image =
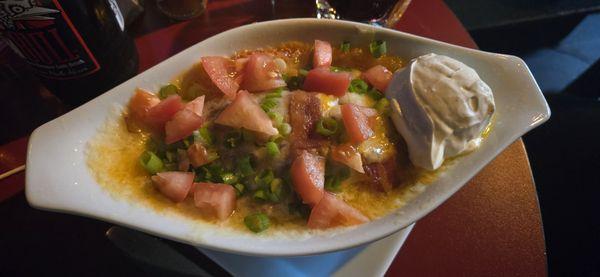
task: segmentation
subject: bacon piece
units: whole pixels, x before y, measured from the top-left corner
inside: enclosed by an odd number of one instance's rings
[[[306,149],[315,149],[327,145],[327,141],[315,132],[315,124],[320,120],[322,116],[320,99],[314,94],[298,90],[293,92],[290,98],[289,109],[290,125],[293,127],[290,136],[292,142],[291,149],[292,159],[301,154],[300,153]]]

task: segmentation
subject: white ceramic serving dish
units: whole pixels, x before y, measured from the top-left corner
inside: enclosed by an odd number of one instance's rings
[[[26,183],[26,194],[29,204],[37,208],[88,216],[133,228],[159,236],[206,248],[250,255],[281,256],[307,255],[344,249],[380,239],[411,224],[433,210],[458,190],[483,167],[512,142],[549,118],[550,112],[543,96],[526,64],[518,57],[484,52],[452,45],[396,31],[353,22],[310,19],[290,19],[250,24],[221,33],[197,44],[155,66],[80,107],[36,129],[30,137],[27,160]],[[388,53],[409,59],[432,52],[453,57],[476,69],[480,76],[493,90],[497,107],[497,115],[494,129],[478,150],[461,158],[444,172],[415,199],[402,208],[382,218],[356,228],[351,228],[335,235],[323,234],[302,239],[296,238],[271,238],[262,236],[227,234],[211,227],[200,230],[184,218],[162,216],[152,210],[111,196],[97,184],[86,165],[85,158],[86,143],[107,120],[117,104],[124,106],[132,95],[136,87],[155,89],[198,61],[201,56],[214,55],[230,55],[236,50],[257,48],[292,40],[311,42],[315,39],[327,40],[335,44],[348,40],[354,45],[366,45],[375,38],[388,42]]]

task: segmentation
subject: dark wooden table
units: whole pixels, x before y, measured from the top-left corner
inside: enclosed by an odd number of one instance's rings
[[[547,276],[544,239],[536,192],[523,142],[519,139],[503,152],[462,189],[436,210],[418,222],[388,271],[387,275],[420,276]],[[0,181],[0,274],[30,275],[34,274],[107,275],[140,274],[141,270],[129,261],[105,239],[104,233],[110,225],[90,219],[33,210],[26,204],[23,196],[24,174],[20,173]],[[310,16],[314,13],[311,1],[275,1],[275,8],[270,1],[225,0],[209,2],[207,13],[196,19],[184,22],[174,22],[159,16],[154,8],[149,8],[144,16],[132,26],[131,31],[135,36],[139,54],[141,71],[210,36],[231,28],[253,22],[278,18]],[[477,47],[458,20],[441,0],[413,0],[396,29],[467,47]],[[27,137],[13,141],[0,147],[0,173],[24,163]],[[213,274],[224,273],[207,259],[196,256],[200,263],[205,263]],[[194,251],[179,244],[180,249],[192,256]]]

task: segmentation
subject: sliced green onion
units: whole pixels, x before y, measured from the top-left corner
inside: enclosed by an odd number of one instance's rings
[[[327,191],[335,192],[339,192],[341,189],[341,182],[349,178],[351,173],[349,168],[345,166],[340,167],[335,165],[328,162],[326,165],[325,182],[324,186]]]
[[[386,54],[387,50],[386,42],[381,40],[377,40],[370,43],[369,48],[370,51],[373,56],[373,57],[378,58]]]
[[[249,215],[244,218],[244,222],[248,229],[252,231],[253,232],[258,233],[263,231],[269,228],[270,224],[270,222],[268,216],[262,213],[254,213],[256,214]]]
[[[268,187],[275,177],[273,171],[269,169],[265,169],[267,170],[263,170],[260,175],[255,176],[255,182],[258,186],[263,187]]]
[[[282,199],[283,189],[283,180],[279,178],[275,178],[270,184],[270,192],[269,197],[271,201],[276,202],[280,201]]]
[[[265,201],[269,199],[268,195],[267,194],[264,190],[258,190],[254,192],[253,197],[256,199]]]
[[[171,95],[177,94],[179,89],[174,85],[173,84],[169,84],[160,88],[158,95],[159,95],[159,98],[164,99]]]
[[[275,124],[276,125],[280,125],[283,121],[283,116],[281,114],[271,111],[266,114],[272,119]]]
[[[254,174],[254,170],[251,164],[249,156],[245,156],[238,160],[237,166],[237,170],[244,176],[249,176],[253,174]]]
[[[270,111],[278,105],[279,101],[275,98],[266,98],[261,101],[261,107],[265,112],[269,112]]]
[[[279,87],[281,88],[278,88],[274,89],[266,94],[265,98],[278,98],[282,97],[283,88]]]
[[[236,148],[240,143],[242,139],[242,135],[241,132],[237,131],[233,132],[231,132],[225,135],[225,139],[224,137],[225,142],[225,146],[228,148]]]
[[[286,123],[281,123],[277,128],[279,132],[282,136],[286,136],[290,134],[292,129],[290,124]]]
[[[198,130],[193,133],[195,142],[199,142],[207,146],[209,146],[213,144],[213,136],[208,128],[209,127],[203,126],[205,127],[202,127]]]
[[[318,121],[316,125],[316,132],[322,135],[327,136],[331,136],[337,133],[338,131],[338,123],[335,119],[331,118],[327,117],[329,118],[323,118]]]
[[[298,72],[299,76],[305,77],[308,73],[308,70],[303,69],[299,69]]]
[[[221,174],[221,178],[223,181],[223,183],[232,185],[238,182],[238,177],[234,174],[230,172],[226,172]]]
[[[374,88],[372,88],[366,92],[366,95],[373,99],[373,100],[377,101],[383,98],[384,98],[383,94],[376,89]]]
[[[354,92],[359,94],[363,94],[367,92],[368,90],[368,84],[364,81],[361,79],[353,79],[350,84],[349,88],[347,89],[351,92]]]
[[[236,189],[236,192],[237,196],[241,196],[244,192],[245,191],[245,187],[244,185],[240,183],[237,183],[232,186]]]
[[[346,41],[344,41],[340,46],[340,50],[345,53],[348,52],[349,52],[350,48],[350,42]]]
[[[267,152],[268,155],[272,157],[274,157],[280,154],[280,151],[278,145],[274,142],[270,141],[265,144],[265,145]]]
[[[139,160],[141,165],[151,174],[155,174],[164,170],[164,166],[162,161],[154,152],[148,151],[146,151],[141,155]]]
[[[390,104],[389,100],[386,98],[382,98],[375,104],[374,108],[381,114],[385,115],[389,114],[389,110]]]

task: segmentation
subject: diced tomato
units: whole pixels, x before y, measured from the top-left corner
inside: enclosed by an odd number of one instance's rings
[[[248,130],[255,131],[269,136],[278,135],[278,130],[273,127],[271,119],[269,117],[254,100],[248,92],[241,90],[237,95],[234,101],[227,106],[219,115],[215,121],[215,123],[236,128],[244,128]]]
[[[188,148],[187,152],[189,159],[191,163],[194,167],[198,167],[208,163],[210,162],[208,150],[205,147],[199,143],[194,143]]]
[[[171,120],[166,123],[165,128],[165,143],[170,144],[189,136],[196,130],[201,127],[203,122],[202,113],[204,100],[204,96],[201,96],[186,104],[184,109],[176,113]]]
[[[345,104],[341,106],[342,116],[345,128],[350,138],[351,142],[355,143],[359,143],[373,136],[374,134],[373,130],[370,128],[369,123],[368,117],[354,104]]]
[[[366,71],[362,74],[364,79],[370,84],[378,90],[384,93],[392,77],[392,73],[385,67],[381,65],[376,65]]]
[[[331,158],[334,160],[344,164],[353,169],[361,173],[365,172],[363,168],[362,158],[361,155],[356,148],[349,144],[344,144],[333,147],[331,153]]]
[[[255,53],[250,56],[247,61],[243,71],[243,79],[240,88],[253,92],[263,91],[286,86],[285,81],[281,78],[281,73],[274,62],[272,57],[265,54]]]
[[[307,151],[303,151],[294,161],[290,169],[292,179],[295,191],[299,194],[304,203],[313,206],[319,202],[323,196],[324,190],[325,159],[320,156],[312,154]]]
[[[182,110],[185,106],[181,99],[180,95],[171,95],[150,109],[148,111],[145,122],[151,125],[155,128],[162,129],[166,122],[172,119],[172,118],[178,111]]]
[[[202,116],[204,104],[205,97],[206,96],[202,95],[187,103],[185,107],[185,109],[189,110],[195,113],[196,115],[201,116]]]
[[[351,79],[349,73],[345,72],[331,72],[329,68],[325,68],[321,67],[310,70],[307,75],[303,84],[303,89],[307,91],[320,92],[333,95],[340,97],[345,94],[350,84]]]
[[[130,100],[128,105],[130,113],[136,120],[141,120],[143,121],[146,117],[149,110],[153,107],[160,103],[160,99],[156,95],[138,87],[134,96]]]
[[[325,192],[321,200],[312,209],[308,220],[307,227],[314,229],[322,229],[340,226],[347,226],[356,225],[368,222],[369,218],[356,209],[346,203],[329,192]]]
[[[329,42],[319,40],[315,40],[314,44],[313,65],[314,68],[321,67],[327,67],[331,66],[332,60],[332,48]]]
[[[239,88],[239,84],[235,82],[234,78],[229,75],[229,68],[233,69],[234,66],[233,61],[227,58],[218,56],[211,56],[209,57],[202,57],[201,62],[204,69],[213,83],[224,93],[227,98],[231,100],[235,98],[236,93]]]
[[[191,188],[193,183],[194,177],[194,173],[188,172],[182,172],[175,171],[171,172],[161,172],[156,175],[151,177],[157,189],[164,195],[168,198],[175,202],[180,202],[184,200]]]
[[[196,130],[202,126],[203,120],[200,116],[189,110],[182,110],[175,115],[172,120],[166,123],[165,128],[165,143],[170,144],[176,142],[189,136]]]
[[[201,210],[204,215],[218,218],[220,220],[225,220],[232,214],[235,209],[236,203],[236,191],[232,186],[225,184],[203,183],[195,183],[194,200],[195,206]]]

